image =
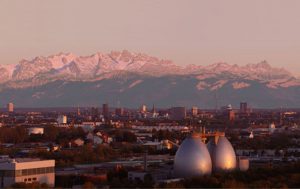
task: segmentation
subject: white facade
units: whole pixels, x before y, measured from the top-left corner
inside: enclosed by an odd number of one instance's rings
[[[10,102],[10,103],[7,104],[7,111],[9,112],[13,112],[14,110],[14,104]]]
[[[40,184],[45,183],[50,187],[54,187],[55,183],[55,160],[49,160],[27,159],[15,159],[4,158],[0,159],[0,188],[7,187],[8,187],[15,183],[25,182],[26,183],[39,182]]]
[[[66,124],[67,122],[67,116],[65,115],[59,115],[57,119],[58,124]]]
[[[28,135],[35,134],[44,134],[44,128],[34,127],[30,128],[28,128]]]

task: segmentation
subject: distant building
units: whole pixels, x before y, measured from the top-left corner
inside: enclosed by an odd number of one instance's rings
[[[181,120],[186,118],[186,108],[184,107],[172,107],[170,110],[170,118],[174,120]]]
[[[231,121],[231,122],[235,120],[235,113],[231,104],[228,105],[221,108],[221,109],[223,113],[224,117],[226,117],[227,120]]]
[[[149,173],[142,171],[131,171],[129,172],[128,173],[128,180],[135,181],[144,181],[145,176]]]
[[[92,118],[98,118],[99,116],[99,109],[96,107],[92,107],[91,110],[91,114]]]
[[[147,108],[146,105],[142,105],[140,108],[140,110],[142,113],[146,113],[147,112]]]
[[[44,183],[53,188],[55,184],[55,160],[44,160],[24,158],[25,159],[11,159],[7,156],[0,156],[0,188],[4,188],[9,187],[14,184],[22,182],[27,183],[39,182],[40,184]]]
[[[7,111],[11,113],[14,112],[14,104],[10,102],[10,103],[7,104]]]
[[[243,157],[239,157],[238,160],[238,166],[240,171],[244,172],[248,170],[249,168],[249,163],[250,165],[249,160],[250,159]]]
[[[66,124],[67,122],[67,116],[65,115],[59,115],[57,119],[58,124]]]
[[[228,110],[227,114],[228,113],[227,115],[228,117],[229,122],[230,121],[234,121],[235,119],[235,114],[234,110]]]
[[[274,133],[276,129],[276,125],[273,123],[269,125],[269,130],[270,134],[273,134]]]
[[[124,114],[124,109],[122,108],[116,108],[115,113],[117,116],[123,116]]]
[[[191,110],[192,114],[192,116],[197,116],[198,114],[198,107],[194,106],[193,106]]]
[[[151,112],[151,113],[155,114],[156,112],[156,110],[154,104],[153,105]]]
[[[248,113],[248,106],[247,102],[241,102],[240,105],[240,113]]]
[[[38,127],[32,127],[27,129],[28,133],[28,135],[37,134],[44,134],[44,128]]]
[[[240,138],[243,139],[253,139],[254,138],[254,134],[253,131],[241,131],[240,134]]]
[[[77,109],[77,116],[80,116],[81,114],[79,106]]]
[[[102,107],[102,113],[105,118],[108,118],[109,116],[109,108],[108,104],[103,104]]]

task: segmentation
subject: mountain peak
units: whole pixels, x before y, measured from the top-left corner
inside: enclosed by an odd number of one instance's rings
[[[265,60],[262,61],[256,64],[257,66],[258,67],[266,69],[268,69],[272,68],[270,64]]]

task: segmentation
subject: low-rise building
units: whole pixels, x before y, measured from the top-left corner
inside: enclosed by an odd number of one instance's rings
[[[28,135],[37,134],[42,134],[40,135],[44,134],[44,128],[38,127],[32,127],[27,129],[28,133]]]
[[[14,184],[23,182],[24,183],[29,183],[38,182],[42,185],[44,183],[53,188],[55,184],[55,160],[44,160],[24,158],[12,159],[7,156],[2,156],[0,159],[0,188],[9,187]]]

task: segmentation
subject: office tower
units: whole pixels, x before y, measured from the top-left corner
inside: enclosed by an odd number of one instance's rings
[[[192,116],[197,116],[198,114],[198,107],[194,106],[193,106],[191,110],[192,114]]]
[[[96,107],[92,107],[91,112],[92,119],[93,118],[97,118],[99,115],[100,114],[98,108]]]
[[[116,108],[115,110],[115,114],[118,116],[123,116],[124,114],[124,109],[122,108]]]
[[[151,113],[154,113],[152,114],[156,113],[156,110],[154,104],[153,105]]]
[[[81,108],[77,107],[77,116],[80,116],[81,114],[80,109]]]
[[[10,103],[7,104],[7,111],[11,113],[14,112],[14,104],[10,102]]]
[[[102,113],[105,118],[108,118],[109,116],[109,108],[108,104],[103,104],[102,109]]]
[[[235,119],[235,114],[234,110],[230,109],[232,110],[228,110],[228,120],[230,121],[234,121]]]
[[[247,102],[241,102],[240,105],[240,113],[248,113],[248,106]]]

